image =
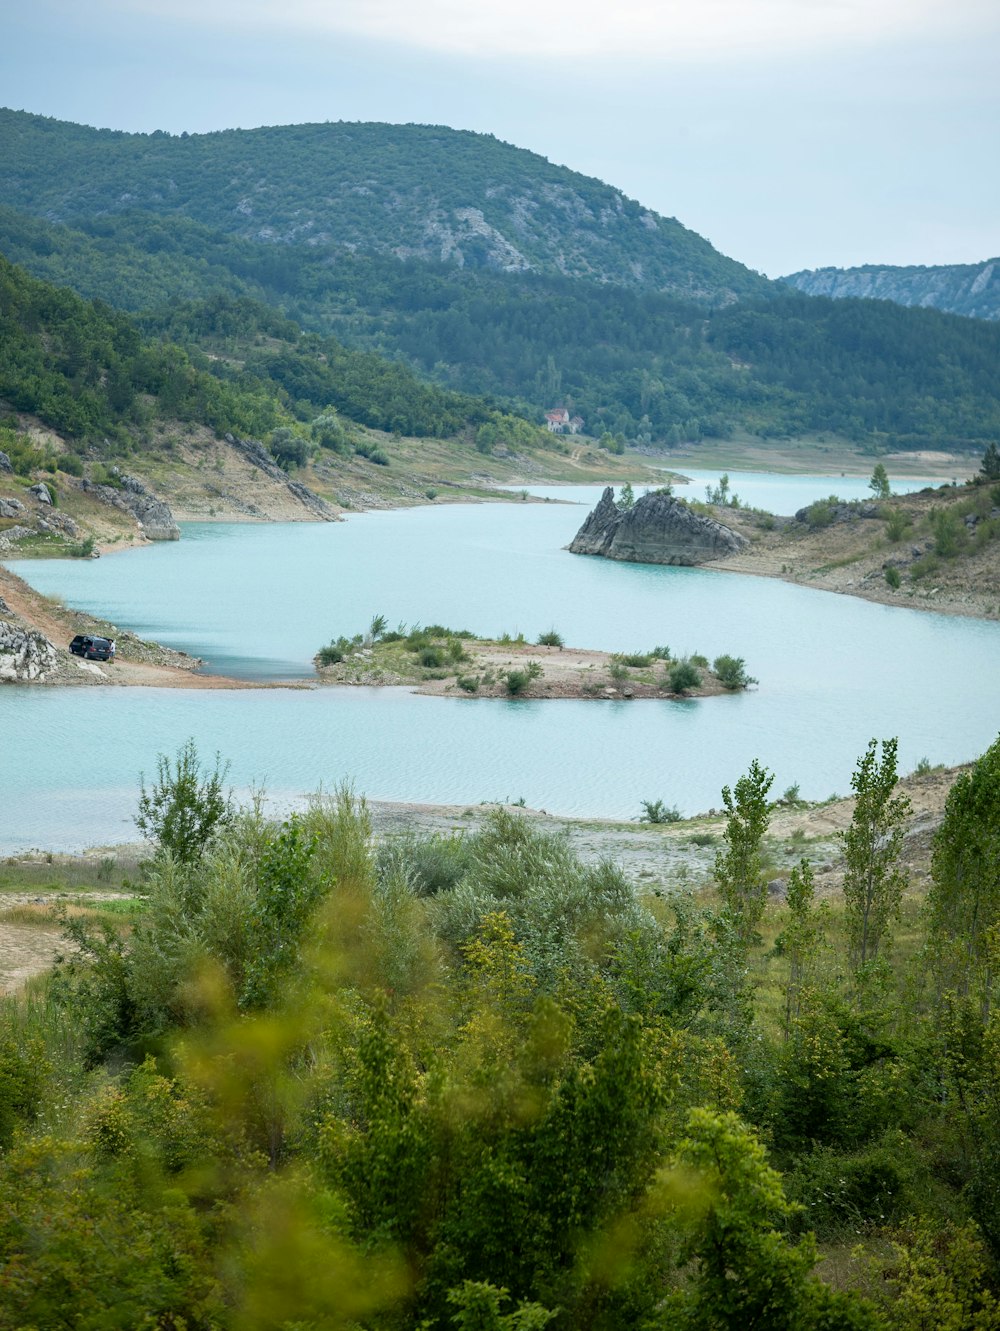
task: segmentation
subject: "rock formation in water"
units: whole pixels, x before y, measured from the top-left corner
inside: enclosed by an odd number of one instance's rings
[[[41,682],[58,664],[58,656],[55,646],[40,633],[5,620],[0,620],[0,682]]]
[[[643,496],[624,511],[615,503],[613,487],[607,487],[599,503],[588,517],[569,547],[571,553],[598,555],[622,561],[679,565],[697,565],[743,551],[749,544],[746,538],[716,520],[696,513],[684,502],[666,494],[654,492]]]

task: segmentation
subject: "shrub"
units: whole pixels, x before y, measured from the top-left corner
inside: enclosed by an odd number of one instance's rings
[[[660,800],[651,801],[641,800],[643,811],[638,818],[640,822],[655,824],[675,823],[681,820],[682,816],[676,806],[667,806]]]
[[[897,590],[901,587],[901,576],[898,568],[894,566],[888,566],[885,571],[885,580],[890,589]]]
[[[532,661],[523,669],[510,670],[503,678],[508,692],[511,696],[516,696],[524,692],[533,681],[541,677],[543,672],[540,662]]]
[[[163,754],[158,758],[156,779],[150,789],[141,779],[136,826],[144,835],[156,838],[159,850],[167,852],[177,861],[190,864],[199,859],[213,833],[232,820],[231,793],[222,789],[228,769],[217,754],[212,772],[202,769],[194,740],[190,738],[179,751],[173,763]]]
[[[688,658],[693,666],[703,669],[707,669],[709,665],[708,658],[699,653],[694,653]]]
[[[906,532],[912,525],[912,519],[906,511],[898,507],[883,510],[886,518],[886,537],[892,543],[896,543],[903,538]]]
[[[365,458],[378,466],[389,466],[391,461],[384,451],[367,441],[357,441],[354,445],[355,454]]]
[[[429,646],[422,649],[419,654],[420,666],[427,668],[438,668],[442,666],[444,662],[444,658],[442,653],[437,647]]]
[[[700,674],[694,665],[688,661],[680,661],[667,674],[666,681],[671,693],[681,695],[700,684],[701,680]]]
[[[934,537],[934,552],[945,559],[955,556],[964,548],[966,541],[966,533],[964,525],[952,509],[943,509],[932,513],[929,520]]]
[[[726,655],[721,655],[715,659],[712,669],[719,681],[726,689],[733,690],[744,689],[758,681],[746,673],[744,659]]]
[[[649,656],[653,659],[658,659],[666,661],[671,659],[670,647],[663,645],[653,647],[650,651]]]
[[[613,657],[609,664],[609,674],[612,680],[618,683],[625,682],[628,678],[628,671],[626,666],[620,658]]]
[[[88,558],[93,554],[95,547],[95,538],[92,533],[81,541],[70,546],[68,553],[75,558]]]
[[[83,474],[83,463],[81,458],[77,455],[73,453],[67,453],[58,460],[59,469],[66,474],[76,477],[81,477]]]
[[[626,666],[632,668],[645,668],[651,665],[654,658],[653,653],[630,653],[617,656],[616,659],[622,662]]]
[[[561,635],[553,628],[539,635],[537,641],[538,645],[554,647],[561,649],[564,647],[564,641]]]
[[[478,692],[480,685],[480,680],[478,676],[458,676],[456,682],[459,688],[467,693],[474,693]]]
[[[338,664],[353,652],[355,646],[360,643],[360,638],[353,641],[341,636],[319,650],[317,657],[319,664],[323,666]]]
[[[821,499],[812,503],[808,508],[806,514],[806,521],[810,530],[818,530],[829,526],[833,520],[832,506],[829,500]]]

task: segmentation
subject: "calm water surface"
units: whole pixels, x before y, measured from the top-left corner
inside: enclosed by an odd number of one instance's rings
[[[261,783],[284,799],[347,779],[373,798],[458,803],[510,798],[565,814],[635,816],[643,799],[660,798],[690,813],[719,804],[719,792],[757,756],[776,772],[776,790],[797,781],[808,798],[847,791],[854,761],[872,735],[899,735],[904,770],[922,758],[951,763],[975,757],[993,741],[999,725],[1000,625],[895,609],[762,579],[699,570],[621,564],[569,555],[564,549],[583,519],[580,507],[552,504],[442,506],[359,515],[339,524],[185,525],[183,540],[93,561],[21,561],[12,566],[37,587],[127,627],[203,656],[212,670],[248,678],[308,679],[314,650],[334,636],[362,631],[377,612],[396,622],[439,622],[485,634],[523,631],[530,640],[554,625],[571,644],[626,651],[666,644],[675,651],[740,654],[762,683],[747,695],[683,702],[529,702],[423,698],[401,690],[311,690],[213,691],[90,689],[0,691],[0,849],[93,845],[130,836],[137,775],[193,735],[205,754],[218,750],[232,761],[231,779],[239,788]],[[827,478],[818,478],[809,499],[830,492]]]

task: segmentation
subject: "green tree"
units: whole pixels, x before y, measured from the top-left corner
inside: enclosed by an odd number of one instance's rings
[[[223,789],[230,764],[223,764],[217,753],[212,772],[203,769],[192,737],[179,751],[173,762],[163,754],[158,757],[156,780],[148,790],[144,778],[140,778],[140,793],[135,821],[137,827],[145,836],[155,838],[159,850],[167,852],[181,864],[191,864],[198,860],[214,832],[226,824],[232,817],[231,793]]]
[[[803,990],[810,968],[814,962],[823,934],[815,910],[815,884],[810,862],[803,857],[798,866],[791,870],[787,890],[788,920],[776,942],[788,963],[788,975],[785,991],[785,1037],[789,1037],[793,1020],[799,1016]]]
[[[764,911],[767,890],[763,874],[762,847],[772,806],[767,797],[775,776],[754,759],[746,775],[737,780],[734,790],[724,786],[721,796],[728,816],[723,836],[727,848],[716,855],[715,876],[724,904],[740,946],[745,950],[755,941],[757,928]]]
[[[765,1150],[735,1114],[696,1109],[691,1112],[687,1136],[680,1144],[676,1159],[678,1170],[695,1170],[694,1177],[679,1181],[679,1191],[694,1219],[680,1253],[681,1260],[693,1261],[693,1279],[683,1292],[668,1296],[667,1306],[673,1315],[658,1324],[693,1331],[830,1331],[873,1330],[879,1325],[868,1306],[850,1296],[835,1294],[810,1274],[818,1256],[812,1234],[794,1243],[787,1236],[787,1226],[799,1208],[785,1198],[779,1174],[767,1162]],[[663,1181],[668,1196],[673,1180],[669,1173]]]
[[[993,482],[1000,480],[1000,453],[995,442],[991,441],[985,449],[979,473],[985,480]]]
[[[874,467],[869,483],[869,488],[876,499],[885,500],[891,496],[891,488],[888,473],[883,463],[879,462]]]
[[[1000,921],[1000,738],[969,770],[961,775],[949,791],[942,823],[935,838],[932,860],[932,883],[928,896],[930,931],[945,982],[964,994],[975,992],[988,1012],[995,977],[992,972],[990,935]]]
[[[621,489],[617,503],[619,509],[625,511],[631,508],[635,504],[633,487],[630,482],[626,482]]]
[[[903,824],[911,806],[908,797],[893,795],[897,782],[897,740],[893,738],[881,742],[881,759],[877,757],[878,741],[871,740],[865,754],[859,760],[851,782],[855,797],[855,806],[850,826],[841,834],[846,864],[843,886],[846,912],[850,964],[857,973],[875,958],[887,937],[890,924],[898,915],[906,878],[897,863],[903,836]]]

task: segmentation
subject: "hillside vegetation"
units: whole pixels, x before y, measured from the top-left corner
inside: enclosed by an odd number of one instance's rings
[[[766,441],[823,435],[874,451],[907,448],[979,449],[1000,434],[1000,329],[928,310],[906,310],[888,302],[812,300],[754,276],[678,225],[645,212],[608,187],[487,137],[419,126],[343,125],[285,127],[180,138],[99,131],[11,111],[0,113],[0,169],[6,206],[0,209],[0,250],[38,275],[178,328],[172,306],[224,294],[274,305],[302,328],[350,347],[390,356],[443,389],[488,396],[540,423],[545,409],[564,404],[582,416],[588,433],[619,449],[627,440],[656,447],[748,433]]]
[[[779,897],[769,893],[773,776],[756,762],[723,795],[725,822],[686,837],[715,846],[713,891],[698,897],[662,872],[640,890],[612,862],[584,862],[543,821],[492,808],[465,834],[374,839],[367,807],[344,790],[279,823],[229,804],[224,769],[205,770],[190,743],[139,792],[137,823],[153,840],[151,857],[119,898],[106,890],[122,878],[113,858],[101,860],[95,901],[65,901],[61,923],[75,949],[29,991],[0,1001],[0,1329],[65,1326],[67,1307],[93,1327],[182,1326],[198,1331],[339,1327],[386,1331],[820,1331],[997,1331],[998,1222],[997,810],[1000,805],[1000,744],[956,779],[932,839],[896,779],[896,741],[872,742],[853,773],[854,806],[836,840],[842,888],[822,903],[802,832],[789,838]],[[22,898],[2,919],[22,931],[52,929],[44,904]]]
[[[765,288],[767,281],[714,250],[709,243],[674,220],[661,218],[609,186],[488,136],[436,126],[347,123],[308,124],[179,136],[98,130],[4,109],[0,114],[0,144],[5,200],[14,208],[72,225],[136,211],[193,221],[223,233],[280,248],[300,247],[450,260],[460,266],[567,274],[640,287],[671,290],[710,300]]]

